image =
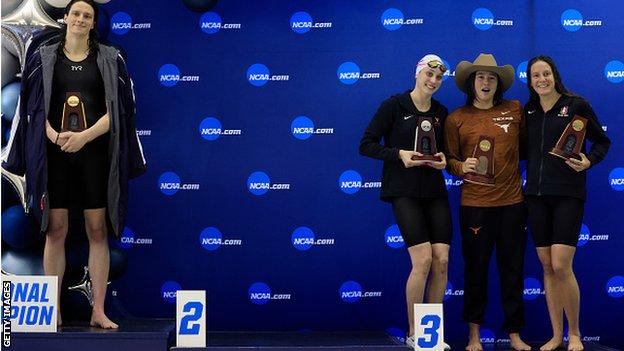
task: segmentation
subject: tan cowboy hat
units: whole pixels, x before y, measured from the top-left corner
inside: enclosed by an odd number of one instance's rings
[[[496,73],[499,77],[502,85],[502,90],[503,92],[509,89],[513,83],[515,78],[515,69],[510,65],[498,66],[496,61],[493,55],[481,53],[475,60],[473,63],[466,61],[461,61],[456,68],[455,81],[458,88],[462,91],[466,93],[465,86],[467,80],[471,73],[478,71],[488,71]]]

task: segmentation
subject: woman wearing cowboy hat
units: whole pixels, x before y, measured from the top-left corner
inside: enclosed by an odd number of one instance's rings
[[[408,337],[405,344],[414,348],[414,318],[413,309],[414,303],[422,303],[426,287],[428,303],[441,303],[444,297],[444,292],[447,282],[447,270],[449,250],[452,234],[452,224],[445,182],[441,171],[446,165],[445,155],[441,152],[434,154],[440,159],[427,161],[413,159],[423,155],[414,151],[416,127],[423,123],[427,124],[438,142],[438,149],[442,144],[442,129],[448,112],[446,107],[431,97],[441,85],[446,68],[441,58],[436,55],[428,54],[417,63],[415,76],[416,80],[414,88],[403,93],[395,95],[384,101],[369,124],[360,142],[360,154],[384,161],[382,181],[381,199],[392,204],[394,214],[410,256],[412,267],[406,283],[406,297],[409,325]]]
[[[519,168],[519,145],[523,113],[519,101],[503,100],[503,92],[510,88],[514,80],[514,69],[511,65],[498,66],[492,54],[480,54],[474,62],[462,61],[457,65],[455,80],[458,88],[467,94],[466,105],[453,112],[446,121],[444,134],[449,173],[465,178],[468,174],[492,173],[490,177],[482,177],[482,181],[464,181],[461,189],[460,228],[462,235],[462,248],[465,266],[464,320],[470,324],[469,342],[465,350],[478,351],[483,349],[480,340],[480,327],[483,323],[487,302],[487,288],[488,270],[492,252],[496,246],[497,265],[500,277],[503,308],[505,319],[503,327],[509,334],[512,348],[518,350],[531,350],[530,346],[522,341],[518,332],[524,325],[523,290],[523,271],[526,240],[525,218],[526,214],[521,187],[522,183]]]
[[[579,310],[580,298],[579,287],[572,268],[573,259],[582,223],[586,193],[586,170],[601,161],[605,157],[610,145],[610,141],[604,132],[592,108],[586,100],[569,92],[562,83],[560,75],[553,60],[546,56],[538,56],[529,61],[527,70],[528,76],[529,101],[525,106],[525,115],[527,127],[527,183],[525,191],[532,236],[544,273],[544,284],[547,304],[553,331],[553,338],[539,349],[543,351],[553,350],[563,345],[563,313],[567,317],[569,333],[568,350],[583,350],[579,327]],[[561,159],[549,154],[568,125],[576,125],[572,121],[577,115],[587,119],[586,126],[580,126],[579,130],[585,129],[587,138],[592,142],[589,153],[585,155],[585,145],[580,145],[580,159],[573,158]]]

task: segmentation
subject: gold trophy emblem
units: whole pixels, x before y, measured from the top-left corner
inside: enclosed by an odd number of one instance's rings
[[[422,156],[412,156],[412,160],[422,160],[440,162],[442,158],[434,155],[438,153],[435,135],[435,130],[433,127],[432,119],[429,117],[420,117],[416,128],[415,135],[414,151],[422,154]]]
[[[477,159],[478,162],[474,172],[469,172],[464,175],[464,180],[471,183],[488,186],[494,186],[494,139],[486,136],[480,136],[477,144],[474,149],[472,157]]]
[[[560,158],[565,159],[573,158],[581,160],[580,152],[583,144],[585,135],[586,133],[587,119],[581,116],[575,115],[570,123],[566,127],[557,142],[554,148],[549,153]]]
[[[84,104],[82,101],[80,93],[76,92],[66,92],[66,101],[63,107],[63,115],[61,125],[61,131],[65,132],[66,131],[79,132],[85,130],[87,125]]]

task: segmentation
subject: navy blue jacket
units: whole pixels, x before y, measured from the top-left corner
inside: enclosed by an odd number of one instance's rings
[[[2,166],[7,171],[19,176],[25,176],[26,184],[26,192],[23,205],[26,213],[32,213],[41,224],[40,231],[46,232],[49,214],[49,198],[47,189],[46,117],[49,112],[54,67],[57,55],[58,43],[47,46],[42,46],[29,57],[22,72],[22,81],[20,97],[11,133],[8,152]],[[133,86],[124,62],[117,49],[100,44],[97,59],[97,63],[104,82],[106,104],[110,119],[109,140],[109,174],[107,194],[107,217],[115,236],[119,237],[123,230],[127,211],[128,189],[128,180],[145,172],[146,165],[141,146],[135,127],[135,104]]]
[[[415,132],[419,118],[423,116],[432,118],[438,152],[443,151],[443,128],[448,112],[447,108],[436,100],[432,98],[430,111],[424,112],[418,111],[410,96],[410,89],[403,93],[392,96],[383,102],[370,122],[360,141],[359,151],[361,155],[383,160],[382,187],[380,196],[383,201],[390,202],[395,197],[435,198],[447,196],[445,181],[442,171],[427,166],[405,168],[399,156],[399,150],[414,150]]]
[[[610,146],[611,141],[606,135],[596,115],[588,102],[579,96],[561,96],[557,102],[548,112],[544,112],[539,102],[528,102],[524,108],[527,132],[527,181],[525,189],[525,195],[537,195],[568,196],[586,200],[586,171],[576,172],[566,164],[564,160],[554,156],[549,153],[575,115],[581,116],[588,119],[586,136],[580,152],[585,153],[590,162],[592,167],[604,159]],[[592,143],[587,154],[587,141]]]

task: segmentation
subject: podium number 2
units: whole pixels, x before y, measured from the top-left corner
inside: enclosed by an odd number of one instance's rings
[[[423,337],[418,338],[418,346],[422,348],[431,348],[435,347],[438,343],[439,334],[438,333],[440,325],[440,316],[436,315],[424,315],[421,320],[421,326],[425,326],[423,335],[429,338]]]
[[[198,334],[200,326],[199,324],[194,324],[191,326],[192,322],[194,322],[200,319],[202,315],[203,307],[203,303],[196,301],[192,301],[187,303],[183,306],[183,312],[186,313],[193,311],[191,314],[186,315],[181,319],[180,324],[180,328],[179,335],[191,335]]]

